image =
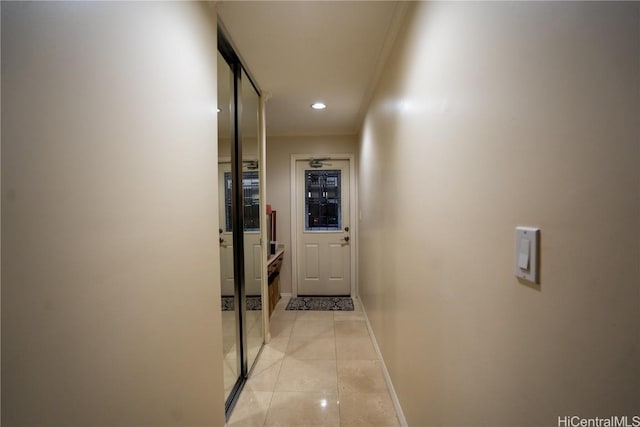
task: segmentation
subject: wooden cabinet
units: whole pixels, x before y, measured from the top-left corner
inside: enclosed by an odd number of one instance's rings
[[[268,285],[269,307],[269,315],[270,317],[276,305],[280,298],[279,282],[280,271],[283,259],[284,249],[279,249],[268,261]]]
[[[276,305],[280,298],[279,287],[279,274],[274,279],[269,285],[269,317],[274,310]]]

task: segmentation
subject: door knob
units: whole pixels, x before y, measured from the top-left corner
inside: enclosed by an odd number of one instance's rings
[[[350,229],[347,225],[344,229],[345,232],[349,232]]]
[[[345,242],[349,242],[350,239],[349,236],[345,236],[344,239]]]

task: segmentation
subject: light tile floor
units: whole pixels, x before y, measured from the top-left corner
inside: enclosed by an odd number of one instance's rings
[[[227,426],[265,427],[328,426],[356,427],[361,426],[399,426],[398,419],[385,382],[381,366],[368,333],[363,313],[357,301],[354,312],[285,311],[288,298],[283,298],[278,304],[271,318],[271,342],[265,346],[253,371],[247,382]]]
[[[223,351],[223,366],[225,393],[225,399],[227,398],[236,382],[238,375],[236,341],[236,318],[237,313],[234,311],[222,311]],[[262,321],[262,311],[258,310],[251,310],[246,313],[247,330],[248,356],[249,360],[253,361],[260,349],[262,342],[262,332],[263,328]]]

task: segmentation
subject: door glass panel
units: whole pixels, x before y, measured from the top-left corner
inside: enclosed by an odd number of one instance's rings
[[[243,189],[244,223],[244,227],[245,231],[260,232],[259,197],[259,175],[258,171],[252,171],[250,172],[243,172]]]
[[[242,83],[241,92],[242,111],[240,132],[242,141],[243,187],[244,268],[246,308],[247,368],[251,368],[263,343],[263,316],[262,312],[263,302],[261,273],[262,275],[262,251],[260,241],[261,214],[259,173],[261,166],[259,162],[258,117],[259,98],[248,77],[243,70],[241,79]]]
[[[232,185],[231,172],[224,172],[224,189],[225,199],[224,204],[225,232],[232,232],[232,190]]]
[[[259,171],[253,171],[251,172],[243,172],[243,183],[244,231],[260,232],[259,199]],[[225,227],[226,231],[230,232],[232,219],[231,214],[232,198],[231,189],[231,173],[229,172],[224,175],[225,187]]]
[[[336,231],[341,230],[341,170],[305,170],[305,231]]]

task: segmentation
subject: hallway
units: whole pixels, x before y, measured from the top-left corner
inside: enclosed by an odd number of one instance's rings
[[[640,2],[401,2],[397,1],[45,2],[1,1],[2,34],[1,235],[1,426],[6,427],[224,427],[226,421],[225,367],[236,367],[237,390],[244,388],[228,426],[279,425],[451,427],[534,427],[587,424],[624,418],[640,426]],[[277,212],[277,246],[285,248],[278,285],[271,294],[297,295],[297,252],[296,156],[313,156],[314,160],[353,158],[351,210],[350,237],[357,312],[286,312],[283,299],[266,330],[268,274],[252,275],[242,249],[251,247],[264,268],[267,245],[264,206]],[[244,167],[259,169],[260,197],[246,197],[218,165],[233,161],[236,185],[244,181]],[[224,28],[239,53],[229,75],[218,71],[218,48]],[[260,224],[260,234],[244,241],[245,210]],[[539,229],[539,239],[514,241],[520,227]],[[220,255],[235,249],[233,268],[221,268]],[[262,355],[245,385],[246,372],[258,350]],[[260,293],[261,316],[246,303]],[[238,360],[223,359],[235,342]],[[228,94],[219,89],[220,80],[234,82]],[[522,271],[536,272],[539,280],[522,280]],[[237,316],[220,299],[230,297]],[[274,337],[262,350],[264,331]],[[239,320],[234,326],[222,324],[229,317]],[[255,187],[255,171],[246,178]]]
[[[382,366],[368,332],[364,315],[359,301],[355,300],[355,312],[305,311],[285,311],[289,298],[284,297],[278,304],[271,320],[271,342],[265,346],[227,425],[248,427],[259,426],[399,426],[398,419],[383,374]]]

